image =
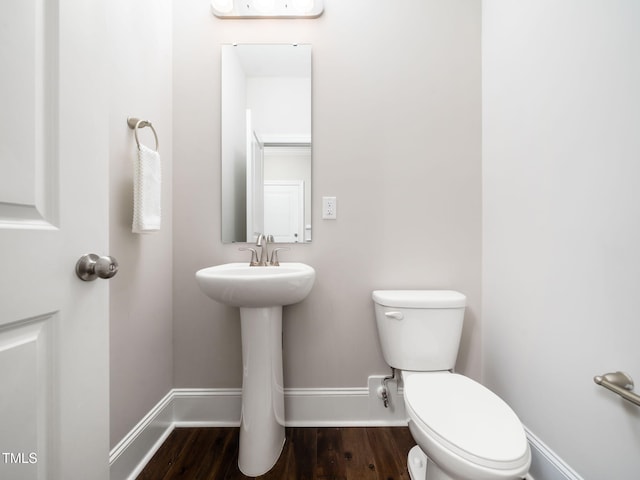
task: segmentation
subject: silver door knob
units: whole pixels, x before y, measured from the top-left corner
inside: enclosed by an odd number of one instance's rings
[[[118,263],[114,257],[106,256],[101,257],[95,254],[85,254],[80,258],[76,264],[76,273],[78,277],[84,281],[92,281],[99,277],[99,278],[108,279],[114,276],[118,270]]]

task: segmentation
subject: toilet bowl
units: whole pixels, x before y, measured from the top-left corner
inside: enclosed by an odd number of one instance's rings
[[[420,449],[409,454],[408,466],[413,480],[435,479],[504,480],[524,478],[530,464],[530,452],[525,433],[517,416],[505,402],[485,387],[464,376],[447,372],[403,372],[405,406],[409,417],[409,428]],[[426,456],[423,452],[427,452],[431,462],[428,466]],[[428,477],[424,471],[425,467],[431,470]]]
[[[389,365],[402,371],[404,387],[404,400],[409,419],[409,428],[418,445],[411,450],[408,457],[408,469],[412,480],[515,480],[524,478],[531,463],[530,450],[522,424],[511,408],[495,394],[480,384],[462,375],[453,373],[461,335],[466,297],[458,292],[433,290],[391,291],[378,290],[373,292],[378,330],[384,358]]]

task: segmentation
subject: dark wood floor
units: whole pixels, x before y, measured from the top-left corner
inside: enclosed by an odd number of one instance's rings
[[[277,463],[271,471],[257,478],[261,480],[406,480],[410,478],[406,468],[407,454],[415,444],[407,427],[375,427],[359,428],[286,428],[286,444]],[[136,480],[228,480],[247,479],[237,467],[239,428],[176,428],[147,465]]]

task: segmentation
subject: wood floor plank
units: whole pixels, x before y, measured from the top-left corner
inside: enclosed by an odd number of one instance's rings
[[[189,438],[194,432],[190,430],[176,428],[170,434],[165,441],[154,455],[145,468],[137,478],[137,480],[164,480],[165,476],[171,467],[178,459]]]
[[[317,436],[318,428],[297,428],[289,429],[287,433],[290,440],[292,455],[291,461],[292,463],[290,470],[292,480],[315,480],[315,476],[317,461]]]
[[[197,478],[209,480],[216,480],[222,478],[222,474],[226,471],[227,465],[231,462],[235,462],[237,458],[238,442],[238,431],[234,429],[208,429],[208,435],[206,438],[205,452],[200,457],[201,467],[197,470],[198,474]]]
[[[417,444],[410,432],[409,428],[392,428],[391,431],[394,442],[393,442],[397,447],[399,451],[402,455],[406,464],[408,454],[411,449]]]
[[[193,458],[192,447],[198,435],[198,430],[185,430],[183,433],[188,435],[184,440],[180,454],[170,465],[166,470],[163,476],[158,478],[164,480],[168,480],[184,478],[189,478],[189,471],[184,466],[186,462]],[[180,433],[177,428],[174,432]]]
[[[342,450],[342,441],[340,428],[324,428],[318,430],[317,437],[317,457],[316,474],[315,476],[317,480],[346,480],[346,467],[344,463],[344,459],[341,454]]]
[[[284,448],[275,466],[264,475],[255,478],[257,480],[409,480],[406,468],[406,455],[414,443],[407,427],[331,428],[287,428]],[[239,436],[239,428],[176,428],[136,480],[247,480],[251,479],[241,473],[237,465]]]
[[[223,460],[230,457],[235,457],[235,436],[233,430],[216,428],[200,428],[193,430],[188,442],[183,449],[184,453],[172,466],[163,480],[180,480],[184,479],[203,480],[215,480],[221,478],[221,473],[227,466]],[[229,450],[233,452],[229,456]]]
[[[406,468],[406,456],[403,456],[395,444],[389,427],[370,427],[365,429],[371,448],[372,453],[376,459],[376,468],[379,480],[405,480],[409,478]]]
[[[378,477],[375,466],[376,462],[368,440],[366,429],[362,428],[342,428],[343,450],[343,454],[345,459],[346,471],[348,480],[377,480]]]

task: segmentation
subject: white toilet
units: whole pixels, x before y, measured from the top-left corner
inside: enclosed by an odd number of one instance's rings
[[[409,428],[418,445],[411,450],[408,457],[408,469],[412,480],[514,480],[524,478],[530,466],[531,454],[524,430],[517,416],[503,400],[482,385],[464,376],[453,373],[461,336],[466,297],[459,292],[442,290],[378,290],[373,293],[378,331],[385,361],[392,367],[401,370],[404,384],[404,400],[409,419]]]

